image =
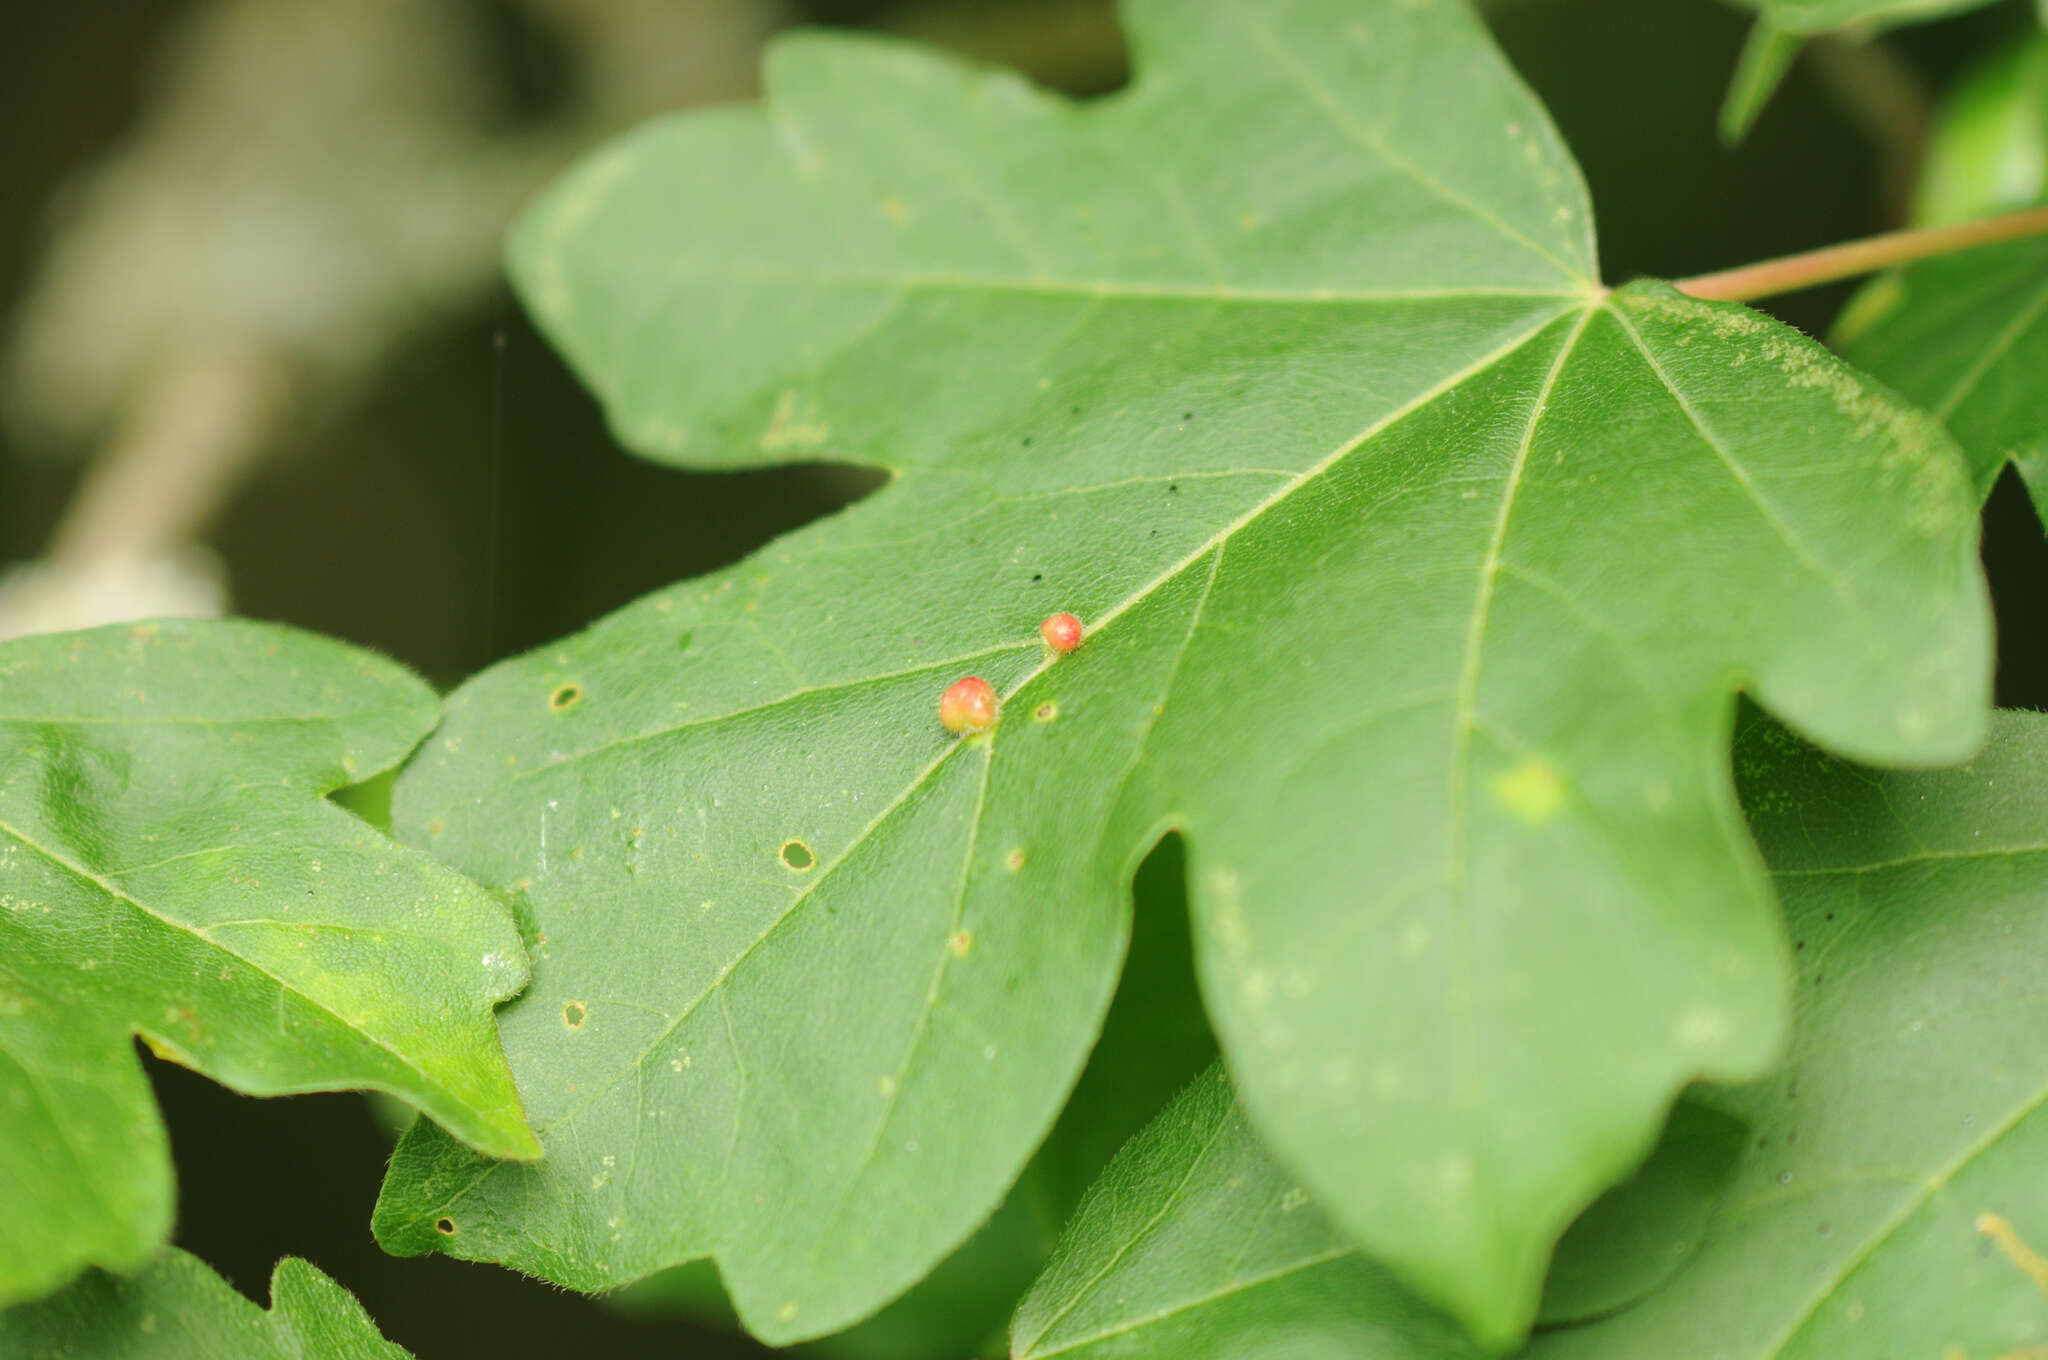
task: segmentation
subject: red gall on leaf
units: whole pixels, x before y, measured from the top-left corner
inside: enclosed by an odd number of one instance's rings
[[[1056,652],[1066,654],[1073,652],[1082,643],[1083,627],[1079,618],[1070,613],[1057,613],[1047,618],[1041,625],[1041,634],[1048,645]]]
[[[984,732],[995,726],[998,704],[995,692],[988,682],[976,676],[969,676],[956,681],[944,692],[939,705],[940,720],[947,729],[955,733],[966,734]]]

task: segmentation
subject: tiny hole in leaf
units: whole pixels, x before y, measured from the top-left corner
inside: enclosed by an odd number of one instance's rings
[[[791,838],[782,845],[779,852],[779,858],[786,868],[799,872],[806,872],[816,865],[816,857],[810,847],[800,839]]]
[[[576,704],[583,695],[579,685],[571,683],[558,687],[551,695],[549,700],[550,708],[556,712],[562,712]]]
[[[452,1218],[444,1216],[437,1220],[435,1226],[437,1232],[443,1235],[450,1236],[454,1235],[458,1229]]]
[[[572,1000],[565,1003],[562,1008],[562,1017],[565,1027],[573,1031],[581,1029],[587,1020],[588,1008],[584,1001]]]

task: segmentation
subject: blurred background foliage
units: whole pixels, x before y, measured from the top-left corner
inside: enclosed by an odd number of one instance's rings
[[[613,445],[595,408],[521,318],[500,281],[496,240],[521,198],[578,151],[657,110],[748,94],[760,41],[789,22],[867,26],[936,41],[1082,96],[1116,88],[1127,68],[1108,0],[82,0],[16,8],[0,66],[12,113],[0,133],[0,634],[148,613],[223,609],[304,626],[393,653],[445,686],[673,580],[715,568],[873,488],[873,473],[831,465],[687,476],[635,462]],[[1500,41],[1560,123],[1591,181],[1608,277],[1682,276],[1985,206],[1984,192],[2032,172],[2039,195],[2048,66],[2027,0],[1862,42],[1834,38],[1811,45],[1739,147],[1718,142],[1715,118],[1749,20],[1717,0],[1485,0]],[[752,1355],[760,1350],[675,1308],[716,1306],[707,1271],[635,1292],[622,1308],[575,1297],[486,1266],[382,1257],[367,1231],[388,1134],[359,1096],[249,1101],[151,1059],[180,1170],[180,1240],[258,1298],[279,1255],[305,1255],[360,1295],[387,1334],[426,1357],[493,1354]],[[2048,542],[2009,473],[1987,509],[1985,550],[2001,621],[2000,702],[2048,708]],[[1166,1089],[1205,1060],[1208,1042],[1186,981],[1175,849],[1144,870],[1161,925],[1141,962],[1162,997],[1122,1042],[1157,1048]],[[1045,1168],[999,1220],[934,1298],[962,1337],[1004,1311],[991,1260],[1026,1260],[1086,1168]],[[1774,302],[1783,320],[1822,333],[1849,292],[1848,284]],[[1920,184],[1930,145],[1963,182]],[[866,1354],[904,1353],[886,1329],[870,1332]],[[1125,1130],[1090,1131],[1105,1158]]]

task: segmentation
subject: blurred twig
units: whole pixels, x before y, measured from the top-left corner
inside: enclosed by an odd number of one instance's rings
[[[101,563],[155,563],[157,577],[180,570],[181,547],[195,541],[247,471],[314,419],[347,405],[404,339],[470,308],[498,282],[498,240],[515,207],[574,154],[614,130],[667,107],[744,94],[751,86],[756,47],[777,16],[776,0],[519,0],[526,12],[563,42],[576,78],[561,105],[534,119],[509,109],[478,33],[478,0],[206,0],[175,35],[137,133],[79,182],[0,361],[0,413],[19,447],[61,453],[94,449],[92,468],[55,534],[46,566],[0,594],[0,633],[129,617]],[[220,591],[141,591],[133,608],[219,607]]]

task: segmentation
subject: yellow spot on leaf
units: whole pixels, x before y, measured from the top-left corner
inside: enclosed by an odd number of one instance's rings
[[[1987,1211],[1979,1214],[1973,1225],[1979,1233],[1991,1238],[2011,1262],[2029,1277],[2044,1296],[2048,1298],[2048,1263],[2023,1240],[2007,1219],[1994,1212]]]
[[[1555,768],[1539,758],[1531,757],[1509,770],[1495,774],[1488,782],[1489,790],[1505,809],[1528,826],[1540,826],[1552,820],[1561,809],[1565,799],[1565,783]]]
[[[822,446],[830,434],[829,424],[823,420],[813,404],[787,389],[781,395],[771,415],[769,424],[759,440],[759,447],[765,452],[776,452],[788,449],[808,450]]]

